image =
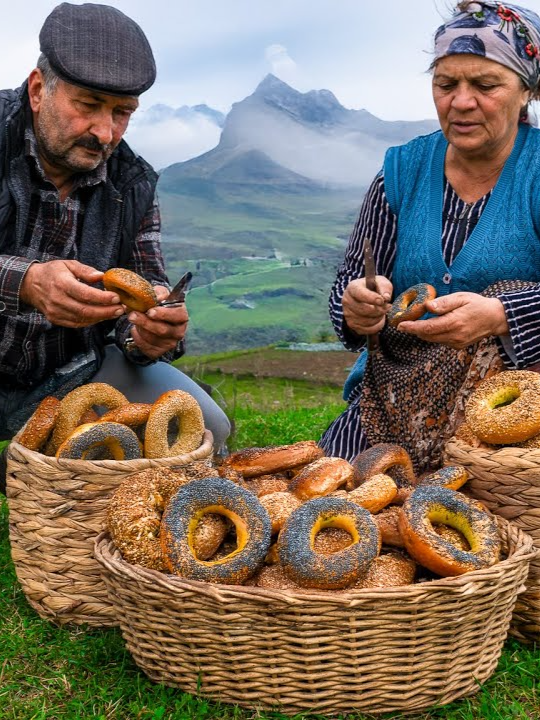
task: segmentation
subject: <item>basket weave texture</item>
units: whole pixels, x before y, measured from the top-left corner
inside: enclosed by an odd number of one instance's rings
[[[445,457],[448,462],[464,465],[471,475],[467,485],[468,493],[482,502],[493,512],[511,521],[531,536],[536,547],[540,549],[540,449],[532,449],[513,447],[506,447],[498,449],[475,448],[456,438],[450,438],[445,449]],[[510,631],[512,635],[525,642],[535,641],[540,643],[540,556],[531,562],[530,572],[527,584],[527,591],[518,599]]]
[[[377,712],[421,709],[474,693],[494,671],[507,633],[517,594],[522,591],[534,550],[531,538],[503,519],[497,518],[506,558],[495,566],[454,578],[396,588],[333,592],[269,590],[252,587],[213,585],[161,573],[126,563],[106,532],[96,538],[95,551],[128,648],[138,666],[153,680],[188,692],[253,708],[272,709],[291,714],[306,710],[328,714],[352,710]]]
[[[121,461],[113,460],[92,461],[57,459],[30,450],[13,440],[8,449],[7,488],[11,551],[18,579],[30,604],[41,617],[59,624],[72,623],[93,626],[112,626],[118,623],[101,577],[100,568],[94,557],[93,548],[95,537],[103,530],[109,498],[127,476],[151,467],[181,468],[188,477],[197,477],[208,464],[213,451],[212,434],[207,431],[199,448],[191,453],[168,458]]]

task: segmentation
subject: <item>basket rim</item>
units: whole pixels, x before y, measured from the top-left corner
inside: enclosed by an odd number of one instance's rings
[[[509,445],[505,446],[481,447],[474,447],[470,445],[456,436],[451,436],[445,444],[445,448],[456,446],[465,453],[482,455],[492,457],[495,459],[509,457],[516,455],[521,456],[526,455],[528,459],[530,458],[531,462],[536,460],[540,466],[540,448],[526,448]]]
[[[501,575],[507,567],[522,562],[528,562],[536,557],[540,557],[540,549],[535,548],[531,537],[514,524],[500,517],[495,516],[499,531],[507,533],[511,530],[516,533],[519,546],[510,556],[490,567],[468,572],[463,575],[404,586],[385,588],[370,588],[336,592],[332,591],[314,591],[278,590],[241,585],[218,585],[167,574],[137,565],[133,565],[125,561],[106,530],[101,532],[94,540],[94,556],[101,566],[117,574],[137,579],[154,586],[158,585],[167,589],[188,591],[214,599],[224,603],[234,602],[240,599],[246,599],[268,604],[277,601],[289,605],[299,605],[312,602],[325,602],[330,605],[353,606],[365,600],[380,598],[408,601],[417,596],[444,591],[451,593],[460,593],[471,583],[486,580],[491,577],[496,568]]]
[[[201,445],[192,452],[180,455],[161,458],[143,458],[128,460],[87,460],[58,458],[34,451],[20,444],[17,440],[19,433],[10,441],[8,448],[8,455],[12,447],[34,462],[52,466],[76,473],[106,470],[117,470],[123,466],[132,472],[154,467],[162,466],[165,461],[168,466],[185,465],[197,460],[206,459],[213,451],[213,436],[210,430],[205,429]]]

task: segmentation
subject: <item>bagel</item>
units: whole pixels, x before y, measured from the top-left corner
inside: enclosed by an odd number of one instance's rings
[[[290,515],[280,533],[277,545],[279,560],[287,576],[299,585],[306,588],[329,589],[339,589],[351,585],[365,571],[380,549],[380,537],[378,529],[368,511],[346,500],[326,496],[307,501]],[[314,540],[320,530],[329,527],[335,527],[347,531],[351,537],[351,544],[342,550],[331,554],[317,553],[314,548]]]
[[[388,321],[390,326],[396,327],[403,321],[413,321],[418,319],[427,312],[425,303],[435,298],[437,294],[436,290],[432,285],[425,283],[420,283],[409,288],[400,294],[393,302],[390,309],[387,314]]]
[[[446,487],[453,490],[458,490],[468,481],[469,474],[465,467],[460,465],[446,466],[423,477],[419,481],[418,486],[437,486]]]
[[[409,585],[414,583],[417,566],[415,561],[411,558],[398,551],[392,551],[377,556],[370,565],[364,575],[360,577],[353,587],[356,589],[362,589],[382,587],[393,587]]]
[[[146,423],[152,406],[151,404],[143,403],[130,403],[108,411],[98,418],[99,421],[120,423],[132,428],[137,428]]]
[[[66,395],[62,400],[51,439],[48,445],[48,450],[54,455],[59,447],[81,422],[81,416],[94,406],[103,406],[112,409],[128,404],[128,400],[120,391],[105,383],[89,383],[76,388]]]
[[[363,507],[373,513],[377,513],[391,503],[395,498],[398,492],[397,486],[393,479],[388,475],[381,473],[372,476],[361,485],[347,494],[349,500]]]
[[[240,479],[236,481],[243,487],[260,498],[265,495],[280,492],[288,492],[289,488],[289,482],[284,475],[263,475],[244,481],[238,473]],[[232,474],[237,472],[230,469]],[[234,477],[227,478],[235,481]]]
[[[120,298],[120,302],[129,309],[143,313],[158,304],[157,296],[153,287],[149,282],[136,273],[124,268],[112,268],[104,273],[102,280],[104,287],[108,290],[117,294]]]
[[[325,452],[313,441],[301,441],[294,444],[261,448],[257,447],[249,448],[232,453],[225,459],[220,469],[220,474],[232,469],[240,473],[245,478],[252,478],[257,476],[284,472],[312,462],[322,457]]]
[[[204,432],[204,420],[200,406],[193,396],[183,390],[172,390],[164,393],[155,401],[150,410],[146,424],[144,447],[144,454],[146,458],[155,458],[172,457],[191,452],[200,447]],[[168,436],[169,424],[173,420],[177,420],[178,426],[177,436],[170,445]]]
[[[19,443],[30,450],[39,451],[46,443],[52,432],[60,410],[61,401],[53,396],[47,396],[41,401],[21,432],[17,439]]]
[[[302,501],[326,495],[343,486],[353,487],[356,474],[355,468],[347,461],[338,457],[328,457],[324,456],[305,466],[289,483],[290,492]]]
[[[351,462],[357,471],[360,484],[374,475],[381,474],[386,474],[391,476],[399,487],[415,486],[417,482],[410,456],[405,449],[398,445],[386,443],[379,443],[361,452]]]
[[[416,561],[433,572],[443,577],[460,575],[467,572],[491,566],[499,560],[500,552],[500,540],[496,524],[492,516],[486,512],[481,504],[456,491],[436,486],[417,487],[402,507],[398,523],[407,551]],[[470,547],[469,551],[464,551],[438,534],[433,528],[433,524],[447,525],[462,533]]]
[[[507,445],[525,441],[540,433],[540,374],[530,371],[503,371],[483,381],[476,388],[470,396],[465,406],[466,421],[474,434],[486,443]]]
[[[404,542],[399,529],[399,517],[401,513],[401,507],[397,505],[391,505],[374,515],[374,520],[378,527],[381,535],[382,545],[391,546],[400,548],[404,548]]]
[[[100,460],[104,459],[125,460],[141,459],[142,455],[139,441],[133,430],[119,423],[105,422],[94,422],[78,426],[73,432],[59,447],[56,453],[56,458],[91,460]]]
[[[267,512],[255,496],[227,479],[219,477],[211,477],[200,480],[195,480],[184,486],[171,498],[162,519],[160,531],[160,538],[164,562],[169,572],[191,579],[220,584],[241,584],[257,571],[262,565],[270,547],[271,533],[271,523]],[[226,517],[235,525],[237,547],[222,558],[203,561],[198,557],[194,548],[193,531],[202,517],[209,512]]]
[[[289,492],[276,492],[267,494],[259,498],[261,505],[265,508],[269,515],[271,521],[272,531],[273,534],[277,533],[282,529],[283,525],[292,512],[300,506],[301,502],[296,496]]]

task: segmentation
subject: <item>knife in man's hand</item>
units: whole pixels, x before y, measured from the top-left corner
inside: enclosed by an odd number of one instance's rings
[[[366,288],[374,292],[378,292],[376,281],[376,268],[370,239],[366,236],[364,239],[364,252],[365,278]],[[377,332],[376,334],[367,335],[367,348],[369,354],[379,348],[379,336]]]
[[[167,298],[159,303],[159,306],[169,307],[184,304],[187,291],[192,278],[192,273],[188,271],[181,278],[171,291]]]

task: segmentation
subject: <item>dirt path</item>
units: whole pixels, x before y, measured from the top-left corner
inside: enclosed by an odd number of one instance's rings
[[[219,371],[225,374],[238,375],[251,375],[255,377],[274,377],[303,380],[330,385],[342,386],[357,356],[347,351],[336,351],[314,352],[273,349],[258,353],[252,353],[232,358],[204,362],[205,371]]]

